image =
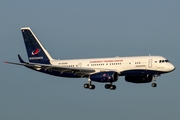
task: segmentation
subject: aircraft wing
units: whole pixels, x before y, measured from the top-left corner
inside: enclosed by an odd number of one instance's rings
[[[39,69],[52,70],[62,72],[68,72],[73,73],[77,75],[79,74],[80,75],[89,75],[91,73],[95,72],[96,70],[91,68],[77,67],[68,67],[62,66],[52,65],[46,64],[30,63],[21,63],[9,62],[5,61],[5,63],[19,65],[24,66],[29,68],[33,68],[38,70]]]
[[[93,68],[77,67],[70,67],[62,66],[47,64],[34,63],[30,63],[23,61],[23,60],[19,54],[18,55],[18,56],[20,63],[12,62],[5,61],[5,63],[19,65],[27,67],[32,69],[39,70],[43,69],[44,70],[50,70],[57,71],[62,73],[64,72],[68,73],[72,73],[79,76],[84,77],[86,77],[93,73],[97,72],[110,71],[115,71],[119,73],[120,75],[120,72],[116,70],[112,69],[107,69],[97,68]]]
[[[52,70],[60,72],[72,73],[79,76],[84,77],[88,77],[88,75],[89,75],[96,72],[109,71],[115,71],[117,70],[109,69],[97,69],[99,68],[95,69],[93,68],[77,67],[69,67],[61,66],[46,64],[30,63],[29,63],[22,61],[21,61],[22,63],[9,62],[5,61],[5,63],[19,65],[24,66],[29,68],[38,70],[42,69],[47,70]],[[117,72],[119,73],[118,70]]]

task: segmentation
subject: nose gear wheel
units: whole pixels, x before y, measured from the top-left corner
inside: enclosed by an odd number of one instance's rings
[[[156,83],[152,83],[151,86],[153,87],[157,87],[157,84]]]

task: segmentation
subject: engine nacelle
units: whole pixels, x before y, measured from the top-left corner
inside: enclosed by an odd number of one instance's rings
[[[125,76],[125,80],[128,82],[137,83],[148,83],[152,81],[153,79],[152,75],[148,75],[146,76]]]
[[[118,79],[118,73],[113,71],[108,71],[106,72],[101,72],[90,75],[90,80],[97,82],[116,82]]]

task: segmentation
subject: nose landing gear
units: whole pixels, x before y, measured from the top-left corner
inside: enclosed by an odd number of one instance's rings
[[[156,77],[161,76],[159,75],[154,75],[152,81],[156,82],[154,81],[156,81]],[[151,86],[153,87],[157,87],[157,84],[156,83],[152,83]]]
[[[152,83],[151,86],[153,87],[157,87],[157,84],[156,83]]]

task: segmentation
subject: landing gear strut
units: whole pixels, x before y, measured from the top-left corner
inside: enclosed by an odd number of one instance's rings
[[[84,85],[85,90],[86,89],[89,89],[94,90],[95,89],[95,85],[91,84],[91,80],[88,85],[86,82]]]
[[[114,84],[113,86],[111,82],[110,84],[105,84],[105,88],[107,89],[114,90],[116,89],[116,86]]]
[[[157,84],[156,83],[152,83],[151,86],[153,87],[157,87]],[[153,76],[153,81],[156,81],[156,77],[158,76]]]

